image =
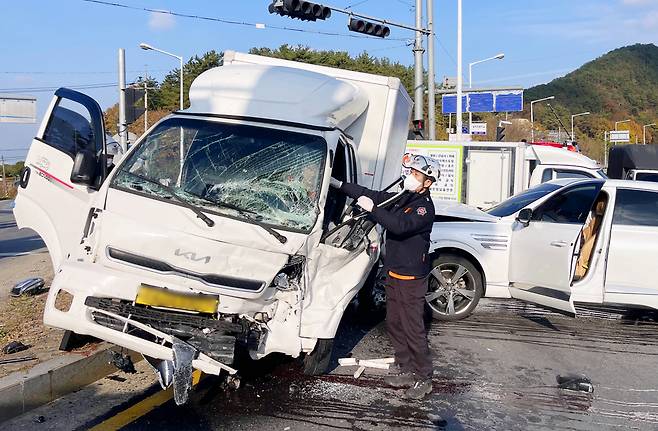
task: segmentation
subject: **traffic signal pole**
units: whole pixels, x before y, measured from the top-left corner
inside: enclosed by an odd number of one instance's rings
[[[325,20],[331,16],[330,11],[348,15],[348,30],[376,37],[385,38],[390,35],[390,26],[406,29],[415,32],[415,41],[413,49],[414,55],[415,78],[414,87],[414,118],[413,122],[417,132],[422,132],[424,104],[423,48],[422,44],[423,36],[429,36],[428,46],[432,51],[428,52],[430,65],[428,70],[431,90],[434,88],[433,18],[430,13],[428,21],[428,28],[423,28],[422,0],[415,0],[416,15],[415,26],[408,25],[359,13],[349,10],[302,0],[273,0],[269,7],[269,12],[306,21]],[[434,92],[430,91],[429,98],[430,114],[429,112],[430,136],[434,136]],[[432,0],[428,0],[428,12],[432,12]]]

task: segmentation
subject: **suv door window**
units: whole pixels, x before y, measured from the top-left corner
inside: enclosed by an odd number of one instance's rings
[[[53,111],[43,136],[42,141],[52,147],[68,154],[73,158],[82,149],[88,150],[97,155],[101,153],[101,148],[97,148],[97,142],[101,142],[96,137],[90,114],[86,107],[78,103],[68,99],[63,98],[58,102]]]
[[[545,202],[533,212],[532,220],[554,223],[571,224],[584,224],[595,199],[598,195],[602,185],[601,183],[592,183],[573,187],[555,195]]]
[[[613,220],[613,224],[620,225],[647,226],[658,226],[658,193],[650,191],[646,191],[625,189],[618,189],[617,192]]]

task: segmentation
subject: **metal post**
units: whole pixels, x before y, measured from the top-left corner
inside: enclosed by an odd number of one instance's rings
[[[472,128],[472,113],[470,109],[468,111],[468,126],[469,134],[471,134]],[[472,90],[472,69],[473,63],[469,63],[469,90]]]
[[[534,119],[533,102],[531,102],[530,105],[530,109],[531,133],[531,143],[533,143],[535,142],[534,137]]]
[[[144,105],[145,109],[144,118],[144,132],[145,134],[148,128],[148,85],[147,81],[148,73],[146,68],[145,67],[144,86]]]
[[[608,164],[608,153],[607,148],[608,132],[606,131],[604,131],[604,168],[608,169],[607,168]]]
[[[452,129],[452,115],[453,114],[449,113],[449,134]]]
[[[462,117],[462,89],[463,85],[462,72],[462,0],[457,0],[457,86],[456,115],[456,128],[457,140],[461,142],[462,136],[462,126],[463,122]]]
[[[118,52],[119,94],[119,115],[118,128],[119,142],[125,154],[127,150],[127,135],[126,112],[125,89],[126,80],[125,59],[125,50],[121,47]]]
[[[435,82],[435,69],[434,36],[433,23],[434,19],[433,4],[433,0],[427,0],[427,28],[430,32],[428,35],[428,97],[428,117],[429,139],[434,141],[436,138],[436,105]]]
[[[415,89],[414,94],[414,123],[417,125],[423,121],[423,113],[424,109],[423,102],[424,97],[423,78],[423,55],[424,51],[422,47],[422,33],[416,31],[415,36],[415,42],[413,50],[414,54],[414,64],[415,76],[414,85]],[[415,10],[416,14],[415,19],[415,24],[419,29],[422,25],[422,0],[416,0],[415,5]]]
[[[2,171],[2,176],[4,192],[4,196],[8,198],[7,184],[5,172],[5,167],[4,156],[1,157]]]

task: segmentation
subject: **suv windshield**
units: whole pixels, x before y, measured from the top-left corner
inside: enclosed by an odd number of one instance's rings
[[[485,211],[491,215],[498,217],[505,217],[513,214],[539,199],[560,188],[561,186],[549,183],[545,183],[526,190]]]
[[[320,136],[240,124],[232,124],[196,119],[172,118],[161,123],[144,139],[140,145],[122,164],[112,183],[113,187],[163,199],[171,197],[153,182],[169,187],[180,198],[209,212],[249,221],[255,220],[272,226],[304,231],[311,230],[318,213],[317,204],[326,153],[326,141]]]

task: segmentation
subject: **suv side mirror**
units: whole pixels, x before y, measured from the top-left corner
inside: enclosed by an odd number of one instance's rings
[[[86,150],[82,150],[76,154],[76,155],[70,179],[72,183],[83,184],[91,187],[95,182],[97,170],[97,164],[98,162],[96,156],[90,151]]]
[[[516,222],[517,221],[525,226],[526,226],[530,223],[532,216],[532,209],[528,208],[523,208],[518,214],[516,218]]]

